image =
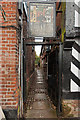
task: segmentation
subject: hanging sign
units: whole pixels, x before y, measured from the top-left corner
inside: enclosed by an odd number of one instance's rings
[[[55,4],[53,3],[54,4],[42,3],[30,3],[30,7],[29,11],[30,9],[29,16],[29,32],[30,36],[39,37],[55,37]]]

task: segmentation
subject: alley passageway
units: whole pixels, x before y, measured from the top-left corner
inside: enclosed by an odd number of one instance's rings
[[[52,118],[52,120],[56,119],[61,120],[80,120],[80,21],[80,5],[80,0],[74,0],[70,2],[69,0],[17,0],[19,1],[0,0],[0,112],[1,110],[0,120],[6,118],[6,120],[14,120],[25,119],[29,120],[30,118],[34,119],[35,118],[39,119],[40,118],[44,120],[46,118]]]
[[[43,72],[42,69],[38,68],[35,70],[35,80],[34,78],[31,86],[31,89],[28,96],[25,110],[24,114],[24,118],[57,118],[56,112],[56,108],[51,102],[48,96],[47,85],[47,83]]]

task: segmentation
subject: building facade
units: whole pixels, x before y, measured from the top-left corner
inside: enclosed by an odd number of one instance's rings
[[[7,118],[13,118],[22,117],[23,113],[24,101],[25,101],[24,94],[26,90],[24,89],[26,89],[24,85],[26,83],[27,88],[28,86],[26,81],[29,81],[29,77],[30,77],[34,70],[33,68],[34,66],[34,61],[31,60],[35,59],[34,55],[35,55],[33,51],[32,52],[32,47],[25,47],[25,51],[24,48],[25,39],[27,41],[33,41],[27,38],[27,11],[25,3],[13,2],[5,2],[1,1],[0,4],[0,105],[2,108]],[[27,56],[26,59],[25,58],[25,56]],[[25,60],[25,62],[23,61]],[[26,77],[25,75],[26,73]]]
[[[80,116],[80,112],[79,110],[80,106],[80,102],[79,98],[80,90],[79,82],[80,78],[79,73],[79,61],[80,51],[79,53],[80,45],[80,40],[79,20],[80,16],[79,9],[79,3],[75,2],[61,2],[58,0],[56,3],[56,37],[59,38],[60,38],[60,40],[63,44],[63,58],[62,69],[63,69],[61,77],[62,78],[62,82],[60,86],[62,91],[60,95],[58,90],[59,88],[59,81],[60,77],[59,70],[59,49],[60,51],[59,46],[55,45],[51,46],[47,47],[48,49],[48,54],[47,51],[43,45],[41,52],[41,56],[44,69],[46,65],[46,73],[48,80],[48,85],[50,89],[49,90],[50,96],[57,107],[61,107],[59,106],[58,105],[59,95],[63,96],[62,97],[62,107],[65,103],[66,104],[71,108],[71,113],[73,117],[78,117]],[[46,41],[50,43],[51,41],[55,41],[54,40],[49,38],[47,40],[46,37],[44,41]],[[56,85],[57,89],[55,87]],[[50,47],[50,49],[48,48]]]

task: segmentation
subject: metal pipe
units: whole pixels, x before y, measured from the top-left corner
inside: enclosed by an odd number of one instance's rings
[[[58,111],[56,112],[58,112],[58,116],[60,116],[62,111],[62,68],[63,54],[63,44],[60,44],[59,47],[59,73],[58,86],[58,109],[57,107]]]
[[[22,22],[23,18],[23,4],[22,6],[22,10],[21,21],[21,98],[22,96],[21,103],[21,118],[23,115],[23,20]],[[22,1],[22,5],[23,3],[23,0]]]
[[[20,72],[21,68],[21,43],[19,43],[19,67],[18,72],[19,70],[18,74],[18,78],[19,88],[20,86],[21,74],[21,70]],[[21,98],[21,94],[19,94],[19,104],[18,108],[20,106],[19,112],[20,112],[19,114],[18,112],[19,116],[21,116]]]
[[[49,74],[48,68],[49,64],[48,63],[49,63],[48,59],[49,60],[48,56],[50,55],[48,54],[47,53],[47,80],[48,78],[48,72]]]

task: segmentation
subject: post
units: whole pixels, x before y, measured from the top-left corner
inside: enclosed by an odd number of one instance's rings
[[[63,45],[64,44],[60,43],[59,48],[59,72],[58,85],[58,107],[57,108],[58,116],[60,116],[62,111],[62,68],[63,54]]]
[[[48,53],[47,55],[47,80],[48,78],[48,74],[49,76],[48,71],[48,59],[49,61],[48,57]]]
[[[21,118],[23,115],[23,20],[22,22],[23,18],[23,0],[22,1],[22,9],[21,22]]]

